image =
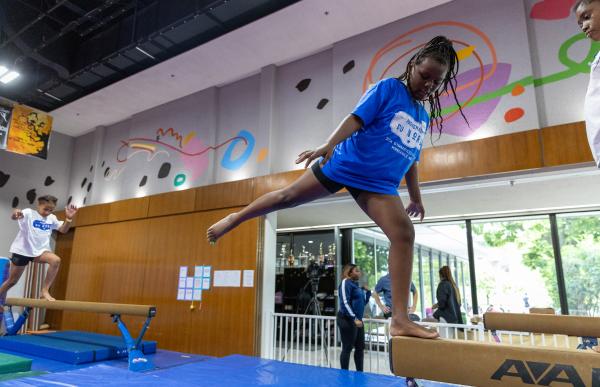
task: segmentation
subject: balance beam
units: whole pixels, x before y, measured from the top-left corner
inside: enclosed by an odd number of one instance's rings
[[[146,371],[154,368],[152,360],[145,357],[142,351],[140,350],[143,337],[149,326],[151,320],[156,314],[156,307],[151,305],[138,305],[88,302],[78,301],[49,301],[42,299],[16,298],[8,298],[5,303],[10,309],[13,306],[19,306],[24,307],[23,311],[16,322],[14,321],[12,311],[3,315],[6,326],[6,335],[16,335],[25,323],[31,309],[35,307],[40,308],[84,312],[105,313],[110,315],[120,331],[126,345],[128,354],[129,369],[133,371]],[[146,320],[136,340],[133,338],[121,318],[121,315],[144,316]]]
[[[579,336],[600,337],[600,318],[563,315],[533,314],[501,313],[490,312],[484,314],[484,325],[487,330],[501,330],[523,332],[554,334],[561,334],[571,336]]]
[[[85,312],[104,313],[114,315],[128,315],[148,317],[154,317],[156,314],[156,307],[151,305],[118,304],[112,303],[101,303],[77,301],[65,301],[59,300],[53,301],[49,301],[42,299],[16,298],[7,298],[5,304],[11,306],[32,307],[59,310],[78,311]]]
[[[394,374],[398,376],[405,376],[443,382],[479,386],[557,385],[551,383],[569,383],[574,386],[600,386],[600,354],[590,351],[580,351],[568,349],[532,347],[440,339],[430,340],[407,337],[392,337],[390,343],[390,365]]]

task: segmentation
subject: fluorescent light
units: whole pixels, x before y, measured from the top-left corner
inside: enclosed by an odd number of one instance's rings
[[[137,46],[134,48],[150,58],[154,60],[156,60],[156,58],[138,46]]]
[[[4,67],[5,66],[0,66],[0,76],[1,76],[8,72],[9,71],[8,68]]]
[[[43,92],[43,94],[57,101],[62,102],[64,102],[61,99],[47,92]]]
[[[6,84],[12,81],[20,76],[20,75],[18,72],[14,71],[10,71],[5,75],[0,78],[0,82]]]

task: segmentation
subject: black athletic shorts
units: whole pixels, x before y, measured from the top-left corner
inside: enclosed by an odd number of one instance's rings
[[[12,255],[11,262],[16,266],[25,266],[30,262],[31,262],[36,258],[34,257],[30,257],[18,254],[13,253]]]
[[[324,174],[321,169],[320,162],[318,161],[313,164],[311,168],[314,174],[317,179],[327,190],[333,194],[344,188],[348,190],[354,199],[357,199],[361,192],[366,192],[364,190],[348,186],[337,182],[331,179]]]

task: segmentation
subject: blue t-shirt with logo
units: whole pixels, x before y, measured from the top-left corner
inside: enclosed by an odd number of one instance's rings
[[[406,85],[396,78],[390,78],[378,82],[365,93],[352,113],[363,121],[363,127],[348,138],[336,146],[331,158],[322,168],[324,174],[329,178],[341,184],[371,192],[386,194],[396,194],[401,180],[413,163],[419,159],[423,141],[429,125],[429,116],[424,107],[412,98]]]

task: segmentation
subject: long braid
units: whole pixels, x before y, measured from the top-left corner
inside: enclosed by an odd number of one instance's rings
[[[449,88],[462,116],[468,125],[468,121],[464,113],[456,95],[457,82],[456,78],[459,70],[459,60],[456,52],[453,47],[452,42],[444,36],[436,36],[423,46],[409,61],[405,72],[398,78],[409,83],[411,70],[413,66],[417,65],[427,58],[433,58],[441,64],[448,66],[448,70],[441,86],[436,89],[435,93],[429,96],[428,100],[430,111],[430,120],[434,125],[431,125],[431,133],[433,134],[433,127],[435,124],[440,137],[443,130],[443,121],[441,104],[439,98],[444,93],[448,93]]]

